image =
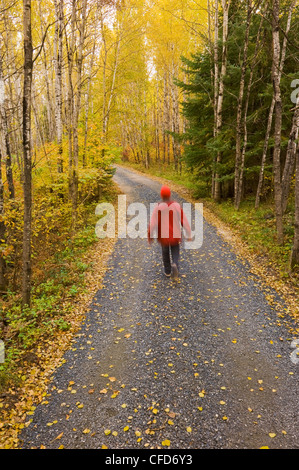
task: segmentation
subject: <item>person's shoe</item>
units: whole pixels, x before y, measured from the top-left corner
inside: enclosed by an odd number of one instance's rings
[[[171,276],[173,279],[177,279],[178,277],[178,269],[176,264],[174,262],[172,265],[172,269]]]
[[[171,275],[171,273],[167,274],[164,270],[164,274],[166,277],[170,277]]]

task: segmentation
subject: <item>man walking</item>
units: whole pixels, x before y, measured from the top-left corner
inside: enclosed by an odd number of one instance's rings
[[[161,197],[162,201],[154,208],[149,226],[148,227],[148,241],[150,245],[154,238],[154,233],[157,232],[157,239],[162,248],[162,257],[164,268],[164,273],[167,277],[178,278],[181,232],[183,226],[187,234],[187,240],[191,241],[191,230],[187,218],[178,202],[170,200],[171,194],[170,188],[167,186],[162,186],[161,191]]]

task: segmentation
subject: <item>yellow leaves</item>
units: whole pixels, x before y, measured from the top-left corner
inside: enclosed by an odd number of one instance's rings
[[[205,390],[201,390],[201,392],[199,392],[199,397],[203,398],[205,395]]]
[[[276,433],[274,433],[270,432],[269,435],[272,439],[273,438],[276,437]]]
[[[107,429],[105,431],[104,429],[104,434],[107,436],[111,434],[111,430]]]
[[[170,444],[170,440],[166,439],[167,440],[162,441],[162,446],[170,446],[171,442]]]
[[[168,421],[169,426],[170,425],[174,425],[174,423],[170,418]]]
[[[106,394],[108,390],[104,388],[105,389],[100,390],[101,395],[102,394]]]
[[[237,343],[237,339],[233,339],[232,342],[233,343],[235,343],[233,344]]]
[[[155,408],[152,410],[153,414],[156,414],[154,415],[158,414],[159,410],[158,412],[158,409]]]
[[[84,434],[89,434],[91,432],[90,429],[87,428],[82,431]]]
[[[52,425],[57,423],[59,421],[55,420],[52,422],[47,423],[47,426],[52,426]]]
[[[188,433],[192,433],[192,428],[191,427],[187,427],[186,430]]]
[[[123,430],[126,432],[129,430],[129,426],[125,426]]]

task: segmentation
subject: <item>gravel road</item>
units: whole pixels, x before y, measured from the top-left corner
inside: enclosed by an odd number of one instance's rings
[[[31,423],[21,434],[23,448],[63,448],[100,449],[103,445],[110,449],[167,448],[173,449],[234,448],[299,448],[298,400],[299,366],[291,361],[291,319],[284,315],[284,309],[278,312],[272,299],[281,300],[276,292],[263,287],[258,277],[252,274],[248,263],[240,259],[218,233],[216,228],[204,221],[204,245],[196,250],[181,249],[180,280],[175,282],[163,275],[160,248],[156,242],[150,247],[145,239],[119,238],[109,262],[102,289],[98,291],[86,315],[86,319],[65,356],[65,362],[55,373],[44,402],[37,406]],[[160,183],[118,166],[114,179],[128,198],[128,202],[137,201],[148,205],[159,200]],[[173,192],[173,198],[183,203],[183,199]]]

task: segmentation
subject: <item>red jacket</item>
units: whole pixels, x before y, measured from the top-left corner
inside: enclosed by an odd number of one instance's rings
[[[186,230],[188,238],[191,238],[191,230],[187,218],[179,204],[174,201],[169,201],[165,202],[161,202],[154,208],[148,230],[148,240],[152,239],[155,231],[157,231],[157,236],[158,242],[162,245],[175,245],[181,242],[181,231],[182,227]]]

